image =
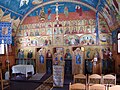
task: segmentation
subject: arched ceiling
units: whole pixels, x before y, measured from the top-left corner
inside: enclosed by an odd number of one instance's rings
[[[63,0],[0,0],[0,6],[4,12],[4,15],[6,15],[10,13],[11,13],[11,18],[14,17],[18,18],[19,17],[22,19],[27,12],[28,12],[33,8],[42,3],[48,2],[51,1],[51,2],[54,1],[65,1]],[[87,4],[93,7],[94,8],[96,8],[98,4],[99,0],[66,0],[71,2],[72,1],[79,1]],[[74,9],[70,8],[71,5],[69,4],[70,5],[65,4],[71,9],[68,9],[72,11]]]
[[[3,13],[1,17],[1,18],[4,17],[9,14],[12,20],[13,18],[14,20],[19,18],[20,20],[24,20],[25,17],[30,16],[34,16],[40,13],[41,7],[41,6],[45,6],[44,9],[44,10],[47,15],[48,11],[48,8],[51,8],[52,9],[52,11],[51,13],[55,13],[55,7],[52,7],[52,8],[50,6],[55,4],[57,1],[60,5],[61,4],[65,3],[64,4],[63,6],[59,6],[60,10],[59,8],[59,13],[63,13],[65,5],[66,6],[67,6],[69,10],[69,12],[74,12],[75,10],[75,6],[78,5],[81,7],[82,7],[83,11],[89,10],[91,9],[95,11],[97,11],[102,14],[110,26],[114,24],[114,21],[119,20],[120,20],[120,0],[0,0],[0,7]]]

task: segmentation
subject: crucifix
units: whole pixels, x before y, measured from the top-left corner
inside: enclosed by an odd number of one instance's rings
[[[58,8],[59,6],[63,6],[65,4],[60,4],[56,3],[55,5],[51,5],[51,7],[55,6],[56,7],[55,12],[56,10],[56,20],[59,21],[58,18],[59,18],[58,11],[59,11]]]

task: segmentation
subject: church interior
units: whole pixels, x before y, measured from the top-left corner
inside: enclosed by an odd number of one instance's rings
[[[61,90],[120,90],[120,0],[4,0],[0,0],[0,81],[0,90]]]

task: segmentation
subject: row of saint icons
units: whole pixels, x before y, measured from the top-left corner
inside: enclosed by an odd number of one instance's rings
[[[64,21],[60,21],[59,20],[59,24],[63,27],[74,26],[89,25],[95,25],[95,20],[93,19],[84,19],[80,20],[74,20]],[[50,28],[55,27],[58,23],[58,22],[47,22],[45,23],[43,22],[41,23],[28,24],[22,25],[20,26],[20,30],[30,29],[39,28]]]
[[[81,26],[81,27],[77,28],[79,27],[73,27],[71,28],[67,27],[63,29],[62,27],[58,28],[52,28],[42,29],[28,30],[23,30],[25,31],[21,30],[23,31],[20,30],[18,31],[17,36],[36,36],[45,35],[49,35],[56,34],[54,35],[59,34],[75,34],[88,33],[95,33],[95,26],[90,27],[92,26],[85,26],[87,27]]]
[[[19,30],[17,34],[17,36],[35,36],[46,35],[50,35],[55,34],[53,35],[60,34],[77,34],[88,33],[86,34],[91,33],[95,33],[95,26],[94,25],[92,26],[87,26],[83,27],[85,26],[75,27],[70,27],[72,28],[68,27],[64,28],[61,27],[57,28],[59,27],[54,28],[50,28],[44,29],[46,28],[42,29],[28,30]],[[100,33],[108,33],[109,32],[107,28],[105,26],[101,26],[103,27],[100,27]]]

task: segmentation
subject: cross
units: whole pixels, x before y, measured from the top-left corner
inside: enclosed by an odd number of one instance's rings
[[[55,5],[51,5],[51,7],[55,7],[54,6],[56,7],[55,12],[56,10],[56,20],[59,21],[58,18],[59,18],[58,11],[59,11],[58,8],[59,6],[63,6],[65,4],[60,4],[56,3]]]
[[[109,53],[111,58],[112,55],[112,52]]]

